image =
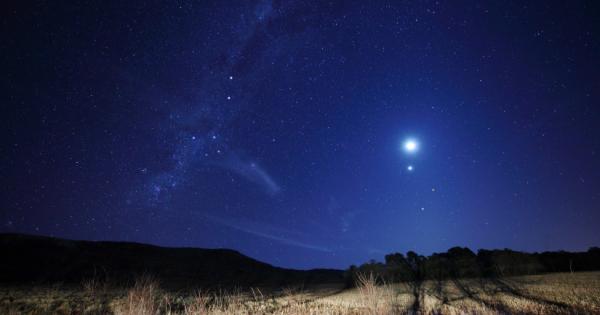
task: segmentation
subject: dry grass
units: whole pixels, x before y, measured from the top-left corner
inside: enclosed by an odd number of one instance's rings
[[[160,306],[160,288],[158,282],[152,278],[147,276],[143,276],[137,280],[133,288],[128,291],[124,301],[116,306],[114,311],[115,315],[152,315],[159,314]]]
[[[382,284],[372,275],[360,275],[357,280],[357,288],[344,290],[334,287],[308,290],[300,287],[288,287],[275,292],[264,292],[257,288],[248,292],[234,291],[222,291],[168,292],[160,288],[158,282],[148,277],[141,278],[129,289],[124,290],[93,281],[85,282],[79,287],[13,287],[0,289],[0,314],[100,314],[145,315],[165,314],[174,315],[267,314],[290,315],[303,314],[329,314],[334,315],[367,314],[528,314],[600,314],[600,272],[568,274],[555,274],[498,279],[470,279],[454,281],[426,281],[422,283]]]

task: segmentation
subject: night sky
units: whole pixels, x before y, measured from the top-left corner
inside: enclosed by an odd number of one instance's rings
[[[153,1],[10,1],[1,8],[0,77],[2,138],[0,150],[0,232],[17,232],[76,239],[133,241],[168,246],[230,248],[277,266],[300,268],[327,267],[343,268],[398,251],[439,252],[455,246],[525,250],[584,250],[600,243],[600,5],[595,1],[447,1],[439,2],[371,1],[214,1],[199,2]]]

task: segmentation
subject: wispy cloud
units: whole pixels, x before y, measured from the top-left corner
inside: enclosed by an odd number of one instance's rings
[[[267,172],[267,171],[255,162],[243,160],[235,153],[232,153],[223,161],[216,164],[230,170],[243,177],[247,180],[258,185],[269,195],[274,195],[280,192],[281,188]]]
[[[263,223],[256,222],[251,220],[235,219],[227,219],[211,215],[203,215],[208,219],[214,222],[230,228],[260,237],[276,241],[286,245],[294,246],[307,249],[323,252],[332,252],[329,248],[311,244],[287,237],[276,235],[272,232],[282,229],[277,229],[269,226]]]

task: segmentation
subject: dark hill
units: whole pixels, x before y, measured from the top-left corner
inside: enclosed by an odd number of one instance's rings
[[[279,268],[253,259],[233,250],[223,249],[169,248],[136,243],[112,242],[77,241],[46,237],[16,234],[0,234],[0,250],[2,257],[0,267],[0,283],[16,283],[20,284],[61,282],[66,283],[77,283],[90,278],[106,278],[116,282],[130,282],[140,275],[150,275],[156,277],[166,286],[179,287],[222,287],[277,286],[342,282],[344,273],[340,270],[318,269],[308,271]]]

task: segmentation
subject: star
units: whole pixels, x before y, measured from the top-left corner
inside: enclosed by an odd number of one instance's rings
[[[419,145],[417,141],[413,139],[407,139],[403,144],[403,146],[404,150],[408,153],[413,153],[417,151],[419,146]]]
[[[412,165],[409,165],[407,168],[408,171],[411,172],[412,172],[414,168],[413,167]]]

